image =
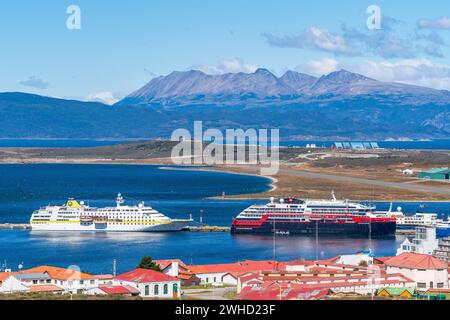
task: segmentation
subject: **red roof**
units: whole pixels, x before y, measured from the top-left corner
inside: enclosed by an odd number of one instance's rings
[[[99,289],[109,295],[117,295],[134,294],[138,294],[139,292],[139,290],[130,286],[100,286]]]
[[[391,256],[387,257],[379,257],[373,258],[375,264],[376,263],[383,264],[388,260],[392,258]]]
[[[178,279],[157,271],[144,269],[136,269],[117,276],[114,278],[118,280],[127,281],[141,283],[155,282],[174,281],[178,281]]]
[[[53,285],[35,285],[30,287],[30,291],[34,293],[37,292],[60,292],[64,291],[64,289],[60,287]]]
[[[387,266],[403,268],[416,269],[429,269],[433,270],[442,269],[447,269],[447,264],[435,258],[430,255],[413,253],[403,253],[384,262]]]
[[[263,261],[255,261],[248,260],[236,263],[222,264],[196,265],[186,267],[192,272],[197,274],[206,273],[242,273],[250,271],[265,270],[274,270],[278,269],[278,262],[273,260]]]
[[[293,285],[280,285],[276,285],[273,283],[266,283],[259,287],[247,287],[242,290],[238,298],[242,300],[291,300],[295,299],[302,300],[309,300],[318,299],[327,295],[331,293],[331,290],[329,288],[319,289],[304,288],[299,286]]]

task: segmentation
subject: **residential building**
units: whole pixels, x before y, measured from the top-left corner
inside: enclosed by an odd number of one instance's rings
[[[99,279],[95,276],[89,275],[76,270],[46,266],[38,267],[18,272],[2,273],[0,276],[0,292],[48,292],[80,294],[84,293],[89,289],[98,287],[99,283]]]
[[[315,264],[320,263],[326,263],[324,262],[332,263],[336,265],[340,265],[361,266],[368,266],[373,264],[373,259],[372,254],[368,251],[361,251],[354,254],[349,254],[336,256],[336,257],[324,260],[320,260]]]
[[[84,294],[87,290],[98,287],[100,281],[98,277],[81,272],[77,270],[47,266],[38,267],[26,270],[20,271],[20,275],[29,275],[30,279],[37,275],[42,274],[48,275],[48,278],[39,279],[33,279],[33,285],[39,284],[54,285],[63,289],[65,293],[78,294]]]
[[[194,273],[190,271],[186,265],[179,259],[174,259],[170,260],[156,260],[155,263],[159,266],[163,273],[180,279],[182,286],[187,287],[199,285],[201,283],[201,279],[197,277]]]
[[[181,280],[158,271],[143,269],[136,269],[114,277],[114,286],[127,286],[132,287],[138,290],[140,297],[170,299],[176,299],[180,297],[180,292]]]
[[[414,253],[408,253],[406,252],[390,259],[385,262],[386,272],[392,274],[403,274],[404,276],[413,280],[417,289],[421,291],[425,291],[431,288],[436,288],[440,289],[445,288],[449,288],[448,269],[447,271],[448,265],[430,255]]]
[[[185,265],[182,261],[175,259],[171,260],[155,260],[165,274],[180,278],[183,282],[183,285],[189,286],[189,283],[200,284],[223,285],[237,285],[237,275],[252,271],[275,270],[286,265],[273,260],[259,261],[253,261],[249,260],[233,263],[198,265]],[[183,275],[189,279],[187,280],[183,279]]]
[[[415,235],[413,239],[409,241],[409,238],[406,238],[397,251],[397,255],[406,252],[425,254],[431,255],[438,247],[439,242],[436,236],[436,228],[423,226],[415,228]]]
[[[387,287],[389,288],[385,288],[378,290],[377,295],[377,296],[386,297],[397,297],[411,299],[414,295],[415,294],[414,289],[408,288],[397,288]]]
[[[272,284],[277,285],[281,288],[291,287],[301,289],[305,292],[312,292],[318,290],[329,290],[336,293],[343,292],[341,293],[373,294],[379,289],[387,287],[392,287],[403,288],[408,287],[413,288],[415,284],[412,280],[401,274],[388,274],[382,270],[378,273],[361,272],[360,274],[344,272],[342,273],[335,270],[333,271],[314,273],[294,273],[284,272],[259,274],[255,273],[246,275],[240,277],[237,292],[241,296],[242,291],[246,296],[252,287],[251,292],[257,291],[262,292],[268,288],[272,288]]]
[[[30,288],[22,283],[19,279],[15,277],[16,273],[7,272],[3,272],[1,273],[0,274],[0,294],[5,294],[22,292],[26,292],[30,291]]]
[[[433,256],[438,259],[447,263],[450,263],[450,237],[448,237],[440,240],[438,247],[433,253]]]

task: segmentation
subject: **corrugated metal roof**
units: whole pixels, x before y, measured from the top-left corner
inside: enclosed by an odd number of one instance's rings
[[[436,174],[440,173],[447,174],[445,173],[450,173],[450,170],[447,168],[432,168],[432,169],[425,171],[422,173]]]
[[[16,274],[15,277],[16,278],[20,280],[44,280],[51,279],[49,275],[44,273],[31,273],[29,274]]]

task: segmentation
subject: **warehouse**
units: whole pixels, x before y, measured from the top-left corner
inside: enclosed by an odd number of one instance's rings
[[[450,180],[450,170],[447,168],[435,168],[419,173],[418,177],[421,179],[440,180]]]

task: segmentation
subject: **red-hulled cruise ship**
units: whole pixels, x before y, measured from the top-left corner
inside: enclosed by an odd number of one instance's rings
[[[389,216],[384,213],[375,211],[375,207],[354,202],[337,200],[333,195],[333,200],[303,200],[292,198],[274,200],[274,197],[267,205],[253,205],[246,209],[233,220],[231,230],[232,234],[282,234],[286,235],[303,234],[312,234],[354,236],[365,236],[372,235],[377,236],[394,235],[396,230],[396,218]]]

